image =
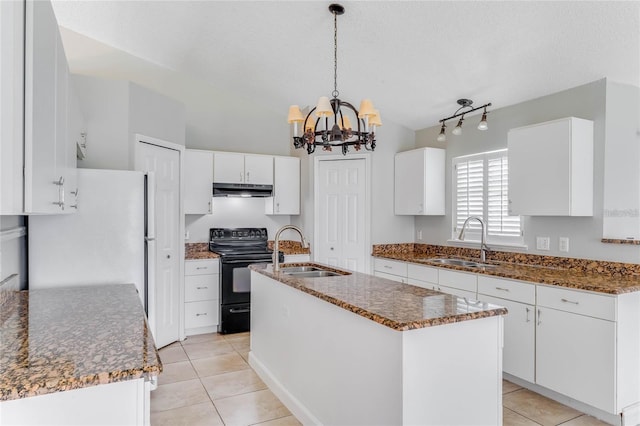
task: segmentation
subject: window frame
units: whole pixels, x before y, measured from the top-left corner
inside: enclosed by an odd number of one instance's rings
[[[498,220],[498,226],[504,231],[497,233],[489,230],[496,225],[496,221],[488,222],[489,212],[489,165],[490,161],[498,159],[503,162],[507,159],[507,148],[498,150],[460,156],[452,158],[452,220],[451,224],[452,230],[451,237],[452,241],[461,242],[458,237],[463,220],[458,221],[459,176],[458,169],[462,164],[476,163],[469,173],[478,175],[478,162],[482,161],[482,188],[481,192],[482,198],[482,214],[479,213],[478,200],[478,181],[477,176],[474,182],[466,182],[470,188],[476,186],[475,190],[471,189],[471,195],[475,200],[468,201],[467,205],[472,204],[469,215],[482,217],[487,227],[487,244],[506,246],[524,246],[524,233],[522,216],[509,216],[507,212],[508,208],[508,182],[503,182],[508,172],[508,163],[501,165],[498,172],[501,176],[502,181],[498,184],[500,193],[498,204],[493,203],[494,211],[496,205],[500,205],[501,214]],[[479,243],[481,239],[480,224],[476,221],[471,221],[465,231],[465,242]],[[514,236],[514,230],[516,220],[504,218],[513,218],[517,217],[517,225],[519,234]],[[468,189],[464,194],[467,198],[470,193]],[[507,187],[506,193],[500,185]]]

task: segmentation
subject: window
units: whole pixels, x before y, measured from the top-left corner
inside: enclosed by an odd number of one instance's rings
[[[506,150],[496,151],[454,158],[453,163],[453,186],[454,190],[453,199],[453,229],[452,238],[457,239],[464,222],[469,216],[478,216],[484,219],[487,226],[487,243],[502,244],[523,244],[520,216],[508,216],[508,159]],[[471,221],[465,233],[465,240],[480,241],[480,224],[476,221]]]

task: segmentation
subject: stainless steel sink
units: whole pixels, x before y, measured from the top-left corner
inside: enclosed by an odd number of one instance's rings
[[[285,271],[285,273],[294,277],[306,278],[325,277],[338,276],[343,275],[335,272],[323,270],[311,270],[313,271],[301,272],[289,272]]]
[[[424,260],[434,263],[449,265],[466,267],[475,268],[489,268],[496,267],[496,265],[487,264],[478,262],[463,260],[464,259],[446,258],[430,258]]]
[[[293,273],[303,272],[316,271],[321,271],[321,269],[313,266],[293,266],[289,267],[282,267],[280,268],[281,272],[288,273],[288,274]]]

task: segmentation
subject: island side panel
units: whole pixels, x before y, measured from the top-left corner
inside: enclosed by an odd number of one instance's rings
[[[402,332],[398,332],[255,272],[252,272],[252,287],[251,344],[250,363],[288,407],[305,424],[402,425]]]
[[[403,332],[403,366],[404,424],[439,425],[502,425],[502,373],[503,319],[501,315],[439,326],[419,329]]]

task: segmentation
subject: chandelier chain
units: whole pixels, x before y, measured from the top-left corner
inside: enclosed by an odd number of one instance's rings
[[[332,94],[333,98],[337,98],[339,96],[339,92],[337,89],[337,13],[333,11],[334,19],[334,90]]]

